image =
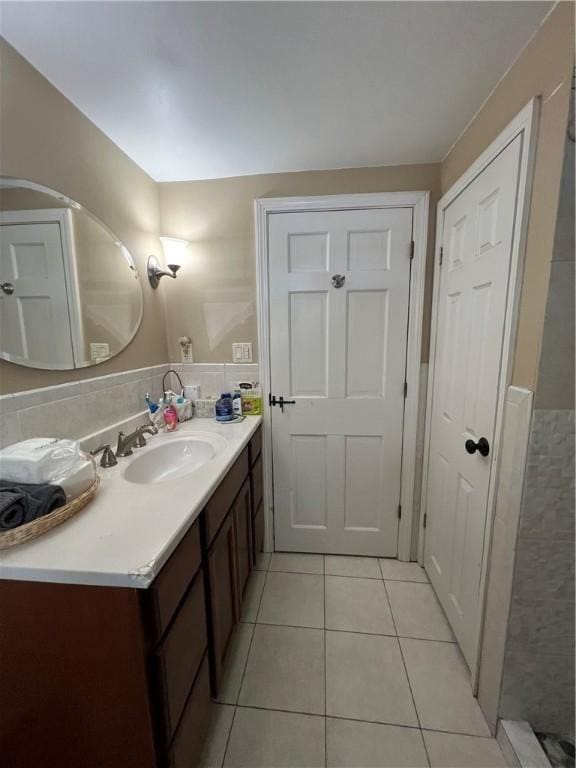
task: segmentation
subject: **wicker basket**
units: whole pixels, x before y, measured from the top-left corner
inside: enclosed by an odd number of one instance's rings
[[[35,538],[57,526],[74,516],[78,512],[93,498],[97,491],[101,479],[97,476],[90,488],[67,504],[42,517],[13,529],[0,533],[0,550],[14,546]]]

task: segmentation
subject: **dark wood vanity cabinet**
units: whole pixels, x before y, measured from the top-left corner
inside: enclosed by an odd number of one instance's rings
[[[258,429],[207,504],[203,521],[202,536],[204,565],[206,573],[206,596],[208,608],[210,660],[212,694],[217,697],[221,682],[225,661],[235,624],[240,620],[242,599],[255,560],[254,507],[254,489],[261,500],[262,492],[261,465],[261,429]]]
[[[144,589],[0,580],[0,753],[3,763],[13,768],[191,768],[197,759],[210,717],[210,691],[208,681],[208,639],[199,520],[188,531],[149,589]]]
[[[208,604],[208,615],[210,640],[211,684],[214,695],[217,694],[226,655],[235,625],[239,619],[238,610],[238,583],[236,567],[236,541],[233,515],[228,514],[206,555],[207,575],[206,592]]]
[[[260,428],[250,443],[251,486],[252,524],[253,552],[253,560],[255,564],[258,555],[263,551],[264,537],[264,516],[263,493],[263,474],[261,448],[262,444],[261,430]]]
[[[237,572],[238,582],[238,595],[241,602],[253,565],[252,507],[251,499],[250,483],[248,477],[242,487],[234,504],[233,510],[236,541]]]
[[[240,616],[242,594],[253,564],[255,535],[253,524],[259,513],[253,506],[262,481],[258,477],[259,429],[221,482],[200,515],[147,589],[0,580],[0,752],[3,764],[15,768],[193,768],[198,763],[210,718],[211,696],[218,690],[233,629]]]

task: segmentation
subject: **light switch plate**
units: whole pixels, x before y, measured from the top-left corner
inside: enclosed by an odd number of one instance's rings
[[[252,363],[252,343],[248,342],[242,342],[238,343],[232,343],[233,363]]]

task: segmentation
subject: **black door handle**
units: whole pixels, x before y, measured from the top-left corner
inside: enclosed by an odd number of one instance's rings
[[[488,441],[485,437],[481,437],[476,443],[471,439],[466,440],[465,445],[465,449],[469,454],[473,454],[477,451],[484,457],[488,456],[490,451],[490,446]]]
[[[284,412],[284,406],[287,405],[295,404],[296,400],[288,400],[281,396],[278,399],[275,395],[269,394],[269,405],[272,407],[278,405],[280,406],[282,412]]]

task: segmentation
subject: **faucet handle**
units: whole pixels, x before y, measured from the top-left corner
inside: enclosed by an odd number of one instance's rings
[[[114,466],[118,463],[113,451],[112,450],[110,444],[105,444],[89,452],[93,456],[95,456],[101,452],[102,452],[102,457],[100,462],[100,466],[104,468],[108,468]]]
[[[123,431],[119,431],[118,436],[117,443],[116,456],[122,457],[126,457],[132,455],[132,449],[131,444],[135,438],[135,435],[126,436]]]

